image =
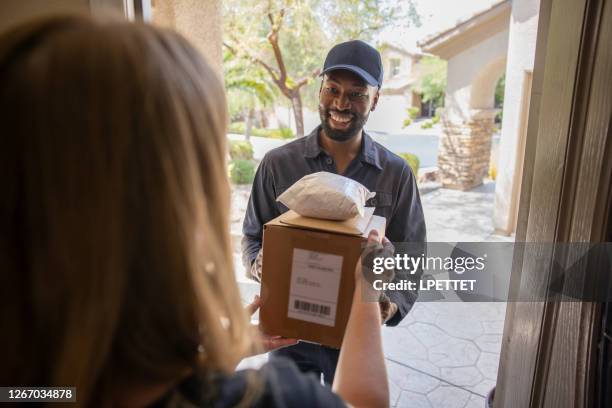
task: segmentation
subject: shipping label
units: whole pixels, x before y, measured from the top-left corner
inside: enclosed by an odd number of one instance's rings
[[[295,248],[294,247],[291,274],[291,278],[288,313],[288,317],[296,319],[334,327],[342,269],[343,256]]]

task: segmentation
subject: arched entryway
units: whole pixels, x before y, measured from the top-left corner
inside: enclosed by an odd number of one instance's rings
[[[438,163],[440,179],[444,187],[468,190],[481,184],[488,172],[491,149],[491,141],[495,128],[494,120],[496,113],[494,97],[496,84],[505,71],[511,6],[510,1],[502,2],[446,31],[426,40],[420,44],[424,51],[437,55],[448,61],[447,87],[445,97],[445,106],[442,112],[443,133],[438,154]]]

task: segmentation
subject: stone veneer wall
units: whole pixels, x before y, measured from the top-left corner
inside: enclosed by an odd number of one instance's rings
[[[443,187],[457,189],[465,191],[482,184],[484,177],[488,174],[492,135],[494,131],[494,119],[487,114],[486,117],[472,118],[462,123],[454,123],[443,116],[442,121],[444,127],[438,154],[438,163],[440,179]]]

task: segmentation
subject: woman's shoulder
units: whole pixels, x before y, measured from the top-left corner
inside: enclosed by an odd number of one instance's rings
[[[283,359],[276,359],[257,370],[250,369],[237,371],[231,375],[219,376],[207,381],[197,377],[191,377],[179,385],[164,403],[164,407],[203,407],[227,408],[237,406],[244,400],[249,407],[265,408],[300,407],[347,407],[341,398],[324,385],[312,374],[305,374],[300,372],[292,361]],[[214,391],[210,393],[211,387]]]

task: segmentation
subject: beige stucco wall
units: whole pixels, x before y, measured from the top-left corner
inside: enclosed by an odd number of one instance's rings
[[[153,23],[173,28],[185,35],[207,59],[220,75],[222,71],[222,51],[221,0],[148,0],[151,1]],[[51,14],[74,13],[92,14],[98,16],[109,16],[124,17],[128,13],[125,0],[0,0],[0,32],[20,22],[34,17]]]
[[[152,15],[153,23],[175,29],[191,41],[218,73],[222,76],[222,34],[221,11],[221,0],[152,0]]]
[[[391,78],[391,59],[397,59],[400,61],[399,70],[397,76],[407,76],[411,75],[412,67],[412,58],[404,53],[402,53],[392,48],[388,47],[382,50],[381,54],[381,58],[383,65],[385,80]]]
[[[80,13],[87,14],[90,10],[89,0],[0,0],[0,32],[10,28],[15,25],[32,18],[39,17],[51,14]]]
[[[221,76],[222,70],[222,51],[221,0],[151,0],[153,23],[173,28],[185,35],[200,51]],[[127,13],[125,0],[0,0],[0,32],[25,20],[36,17],[51,14],[78,13],[91,14],[99,16],[110,16],[124,17]]]
[[[381,50],[381,58],[383,63],[384,75],[384,80],[377,107],[375,111],[371,113],[365,129],[390,133],[394,134],[404,132],[403,127],[404,120],[408,118],[407,109],[413,105],[412,85],[408,85],[414,82],[418,65],[418,58],[398,51],[392,48],[388,47]],[[395,58],[400,60],[399,71],[396,75],[391,76],[391,59]]]
[[[508,30],[503,30],[494,35],[454,56],[448,60],[448,73],[444,112],[448,120],[452,122],[461,123],[471,118],[471,111],[475,109],[492,109],[494,104],[494,91],[496,82],[504,72],[506,52],[508,45]]]
[[[440,181],[444,187],[469,190],[481,184],[483,179],[488,173],[495,113],[494,104],[494,94],[496,83],[503,74],[505,69],[508,40],[508,30],[503,18],[495,19],[497,23],[496,30],[485,30],[477,43],[472,34],[472,40],[465,49],[461,49],[455,44],[456,52],[449,54],[445,106],[442,112],[443,133],[438,152],[438,162]]]
[[[511,233],[514,229],[512,212],[516,210],[513,201],[518,200],[518,194],[514,193],[520,184],[521,154],[517,148],[520,144],[521,128],[521,105],[522,95],[525,90],[524,85],[525,72],[533,70],[537,33],[539,4],[539,0],[514,0],[512,6],[504,102],[502,131],[499,148],[500,153],[497,168],[497,173],[494,218],[494,226],[500,232]]]
[[[407,109],[411,106],[412,98],[412,93],[408,90],[405,94],[399,95],[381,95],[375,111],[371,112],[365,127],[368,130],[380,131],[394,134],[397,133],[402,133],[403,123],[406,118],[408,118]]]

